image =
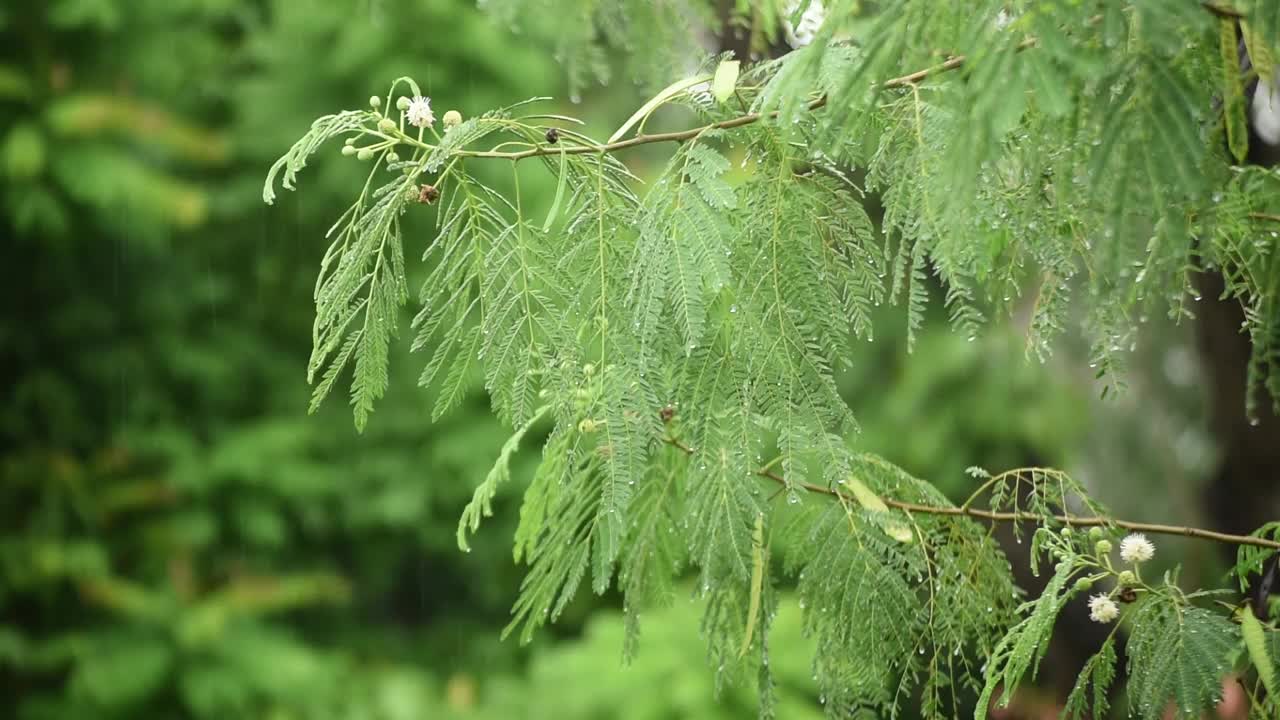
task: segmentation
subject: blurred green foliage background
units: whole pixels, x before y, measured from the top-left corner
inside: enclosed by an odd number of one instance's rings
[[[5,238],[0,343],[0,718],[193,718],[705,718],[754,716],[753,688],[715,689],[697,634],[698,607],[682,602],[648,620],[638,659],[621,669],[622,623],[615,598],[583,596],[557,627],[527,647],[498,640],[521,576],[508,555],[515,510],[509,493],[467,555],[453,541],[457,514],[506,438],[478,389],[462,409],[434,426],[407,347],[394,356],[392,389],[362,437],[339,400],[308,417],[304,370],[310,336],[311,292],[325,231],[359,179],[360,167],[339,158],[313,164],[303,188],[269,209],[259,200],[263,173],[317,115],[361,104],[400,74],[415,76],[438,108],[472,114],[536,95],[565,96],[565,78],[546,42],[496,24],[465,0],[13,0],[0,4],[0,216]],[[877,338],[842,383],[866,432],[857,441],[962,497],[968,464],[1002,468],[1034,463],[1100,470],[1116,465],[1092,438],[1142,437],[1146,421],[1096,404],[1090,376],[1027,361],[1015,329],[1000,326],[974,344],[936,324],[909,359],[902,348],[902,317],[887,308]],[[785,605],[773,640],[783,718],[821,717],[797,612]],[[589,117],[599,129],[626,116],[643,98],[635,86],[617,83],[560,109]],[[1148,395],[1176,408],[1161,414],[1195,439],[1194,392],[1165,392],[1167,382]],[[1189,489],[1207,466],[1206,451],[1178,466]],[[409,226],[425,248],[433,218],[426,208]],[[1167,457],[1167,447],[1153,441],[1149,455]],[[1102,492],[1125,508],[1125,492]]]

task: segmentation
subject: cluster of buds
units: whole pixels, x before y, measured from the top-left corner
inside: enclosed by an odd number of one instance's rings
[[[432,127],[436,118],[431,108],[431,99],[425,96],[399,97],[395,105],[401,114],[400,124],[381,111],[382,99],[376,95],[369,98],[368,104],[378,117],[375,134],[394,137],[398,133],[405,122],[414,127],[421,129]],[[363,162],[373,158],[376,150],[389,145],[394,146],[397,140],[391,139],[372,147],[358,148],[354,146],[356,138],[348,138],[341,152],[346,156],[355,156]],[[462,123],[461,113],[456,110],[450,110],[444,114],[443,123],[446,131]],[[398,159],[393,149],[388,151],[390,163]]]
[[[381,108],[383,100],[375,95],[369,98],[368,104],[378,117],[376,132],[364,131],[385,140],[368,147],[356,147],[357,136],[347,138],[341,151],[344,156],[355,156],[358,160],[365,161],[373,159],[379,150],[385,150],[385,158],[388,163],[396,163],[401,159],[395,150],[398,141],[396,137],[405,123],[421,129],[432,127],[435,121],[430,98],[425,96],[399,97],[395,105],[402,115],[399,123],[384,114]],[[432,184],[425,183],[418,187],[409,187],[409,198],[424,204],[431,204],[440,198],[440,190]],[[462,114],[455,109],[444,113],[443,124],[446,131],[462,123]],[[404,167],[404,174],[409,175],[415,171],[412,167]]]

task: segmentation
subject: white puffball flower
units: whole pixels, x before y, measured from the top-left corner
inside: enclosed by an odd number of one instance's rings
[[[1108,623],[1114,621],[1119,615],[1119,608],[1111,598],[1104,594],[1098,594],[1089,599],[1090,616],[1091,620],[1100,623]]]
[[[1123,561],[1133,563],[1140,563],[1150,560],[1154,556],[1155,548],[1145,535],[1140,533],[1135,533],[1129,535],[1122,540],[1120,546],[1120,555]]]
[[[415,96],[410,102],[406,110],[406,117],[409,123],[414,126],[420,128],[428,127],[434,123],[435,117],[430,106],[430,97]]]

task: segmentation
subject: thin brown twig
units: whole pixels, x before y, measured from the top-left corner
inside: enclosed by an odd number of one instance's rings
[[[1130,521],[1101,517],[1088,517],[1060,514],[1048,518],[1067,526],[1080,527],[1117,527],[1132,531],[1166,535],[1177,535],[1239,545],[1246,545],[1280,550],[1280,541],[1253,536],[1230,534],[1195,527]],[[1026,512],[1004,512],[978,509],[965,506],[934,506],[915,503],[885,497],[881,498],[887,506],[910,513],[950,516],[962,516],[994,522],[1029,523],[1043,523],[1047,518],[1038,514]],[[763,468],[755,472],[757,476],[770,480],[784,487],[799,487],[809,492],[853,501],[857,500],[835,489],[808,483],[790,483],[781,475],[768,468]],[[664,438],[665,442],[689,455],[694,454],[694,449],[675,438]]]
[[[517,161],[522,159],[547,155],[605,153],[653,143],[680,142],[692,139],[707,131],[731,129],[755,123],[764,118],[776,118],[780,112],[773,111],[766,113],[749,113],[726,120],[680,131],[651,134],[641,134],[634,137],[605,144],[564,147],[542,146],[516,152],[484,151],[462,151],[457,154],[466,156]],[[881,88],[895,88],[916,84],[933,75],[957,69],[966,62],[966,55],[957,55],[933,66],[887,80],[879,84]],[[805,104],[805,110],[812,111],[824,107],[829,100],[825,94]],[[1035,38],[1028,38],[1019,44],[1015,50],[1021,51],[1035,45]]]
[[[1274,214],[1254,212],[1249,212],[1248,217],[1252,219],[1276,222],[1280,222],[1280,215]]]

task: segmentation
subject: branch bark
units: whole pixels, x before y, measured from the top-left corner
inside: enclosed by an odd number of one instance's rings
[[[777,117],[777,110],[767,113],[748,113],[726,120],[683,130],[664,133],[644,134],[610,143],[591,145],[577,145],[570,147],[548,145],[516,152],[488,151],[461,151],[457,154],[464,156],[517,161],[532,157],[565,154],[605,153],[653,143],[680,142],[692,139],[705,132],[712,130],[732,129],[755,123],[763,119]],[[887,80],[880,84],[881,88],[903,87],[921,82],[928,77],[959,68],[966,62],[966,56],[958,55],[950,58],[939,64]],[[808,102],[805,109],[812,111],[825,107],[829,98],[824,95]],[[1034,39],[1026,39],[1016,48],[1020,51],[1035,45]]]
[[[1166,535],[1177,535],[1237,545],[1245,545],[1280,550],[1280,542],[1254,536],[1223,533],[1196,527],[1138,522],[1095,516],[1091,517],[1062,514],[1052,516],[1053,520],[1072,527],[1117,527],[1132,531]],[[978,509],[966,506],[930,506],[883,497],[884,503],[890,507],[910,513],[949,516],[962,516],[993,522],[1028,523],[1041,523],[1046,519],[1038,514],[1023,512],[1003,512]],[[832,488],[806,483],[790,483],[781,475],[766,467],[756,471],[757,476],[770,480],[784,487],[798,487],[812,493],[841,498],[857,504],[856,498]],[[665,442],[689,455],[695,454],[694,449],[675,438],[664,438]]]

